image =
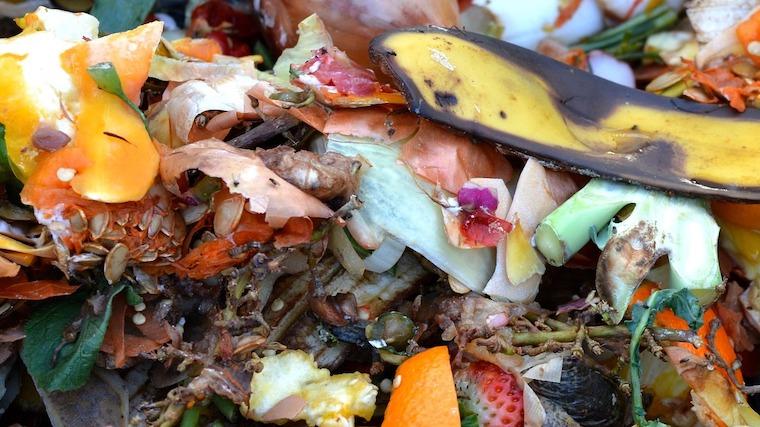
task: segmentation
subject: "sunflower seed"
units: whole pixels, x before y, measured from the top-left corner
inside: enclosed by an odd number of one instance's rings
[[[122,243],[118,243],[111,250],[105,259],[104,268],[104,273],[106,278],[109,283],[114,283],[122,276],[127,266],[129,255],[129,250],[127,246]]]

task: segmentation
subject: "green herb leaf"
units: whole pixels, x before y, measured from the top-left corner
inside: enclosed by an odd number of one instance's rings
[[[98,88],[116,96],[126,103],[139,115],[147,130],[148,123],[144,114],[126,95],[123,90],[120,79],[116,70],[111,62],[103,62],[91,66],[87,68],[88,73],[97,84]]]
[[[478,415],[473,411],[469,402],[465,400],[459,399],[458,402],[459,409],[461,421],[461,427],[479,427],[479,422]]]
[[[105,296],[105,309],[98,316],[89,311],[82,319],[77,339],[70,343],[63,344],[63,333],[78,317],[86,301],[87,295],[81,292],[70,296],[47,301],[37,306],[25,326],[26,336],[21,354],[22,359],[37,385],[47,391],[67,391],[76,389],[84,385],[88,379],[106,332],[112,309],[111,305],[113,298],[125,287],[124,283],[120,282],[111,287]]]
[[[641,427],[668,427],[659,421],[649,421],[645,419],[646,413],[643,404],[640,375],[640,361],[639,344],[645,330],[652,325],[657,313],[668,308],[672,309],[675,314],[686,321],[691,329],[696,330],[702,325],[703,310],[697,298],[687,288],[677,290],[673,289],[656,290],[647,300],[645,304],[636,304],[632,311],[632,320],[626,323],[631,333],[631,337],[629,353],[631,367],[630,372],[634,421]]]
[[[143,302],[143,299],[139,293],[131,286],[126,286],[125,291],[126,300],[127,304],[131,306],[135,306]]]
[[[8,156],[6,143],[5,138],[5,126],[2,124],[0,124],[0,182],[5,182],[13,179],[14,175],[12,171],[11,164]]]
[[[95,0],[92,8],[89,13],[97,18],[100,24],[99,29],[102,34],[109,34],[133,29],[143,23],[155,4],[156,0]]]
[[[461,427],[479,427],[478,416],[475,414],[471,414],[461,420]]]

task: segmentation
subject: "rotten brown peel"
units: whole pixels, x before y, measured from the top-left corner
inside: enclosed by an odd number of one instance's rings
[[[707,197],[760,202],[760,174],[756,173],[756,159],[760,158],[760,146],[755,141],[760,132],[760,110],[749,110],[741,114],[726,106],[708,105],[663,97],[618,85],[520,47],[481,35],[435,27],[419,27],[385,33],[373,40],[370,51],[372,58],[397,80],[413,112],[478,137],[494,141],[518,153],[539,158],[553,166],[570,169],[583,174],[637,183],[649,187]]]

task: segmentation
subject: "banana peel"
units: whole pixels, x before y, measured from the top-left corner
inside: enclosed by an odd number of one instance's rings
[[[552,166],[569,169],[582,174],[641,184],[647,187],[705,197],[759,202],[760,198],[760,175],[756,171],[756,159],[760,157],[760,147],[755,140],[760,131],[760,109],[737,113],[727,106],[701,104],[685,100],[668,98],[621,86],[507,42],[459,30],[434,27],[419,27],[386,33],[374,39],[370,49],[372,59],[397,81],[414,113],[484,139],[493,141],[516,153],[536,157]]]

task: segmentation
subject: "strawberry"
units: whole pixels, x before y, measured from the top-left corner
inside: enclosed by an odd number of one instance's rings
[[[483,361],[476,361],[465,368],[457,371],[454,378],[457,394],[460,404],[460,412],[464,421],[462,425],[469,425],[483,427],[522,427],[524,422],[523,393],[514,376],[491,363]]]

